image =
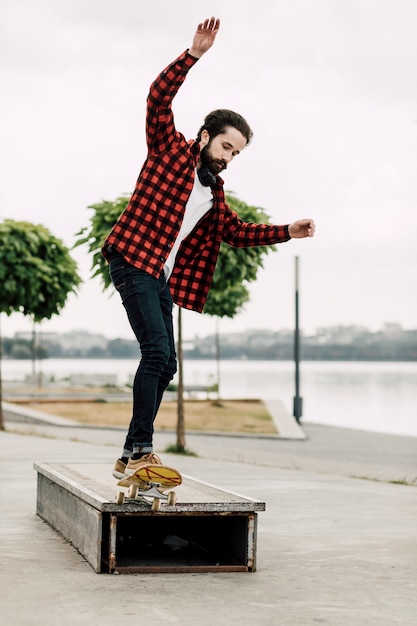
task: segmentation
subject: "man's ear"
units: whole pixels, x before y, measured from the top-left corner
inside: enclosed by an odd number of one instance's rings
[[[201,133],[201,138],[200,142],[203,148],[204,147],[210,142],[210,136],[207,130],[204,129]]]

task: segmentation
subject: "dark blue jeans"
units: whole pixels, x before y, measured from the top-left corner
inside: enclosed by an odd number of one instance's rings
[[[110,261],[109,271],[113,284],[120,295],[130,323],[141,350],[141,359],[133,382],[133,406],[132,417],[124,448],[135,452],[142,448],[148,449],[152,447],[154,429],[153,424],[161,402],[164,391],[175,374],[177,367],[173,329],[172,310],[173,304],[171,294],[163,272],[158,279],[128,263],[121,254],[113,251]]]

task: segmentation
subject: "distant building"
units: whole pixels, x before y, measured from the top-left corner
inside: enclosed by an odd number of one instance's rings
[[[80,330],[65,333],[47,332],[42,332],[37,334],[37,342],[46,347],[53,344],[61,346],[63,352],[76,352],[81,355],[86,354],[93,348],[99,348],[104,350],[107,348],[109,340],[101,335],[91,333],[87,331]],[[22,339],[28,341],[32,341],[33,336],[31,332],[18,332],[14,334],[16,339]]]

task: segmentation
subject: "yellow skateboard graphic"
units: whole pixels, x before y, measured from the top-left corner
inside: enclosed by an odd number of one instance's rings
[[[180,473],[174,469],[164,465],[149,464],[139,468],[131,475],[127,475],[117,483],[118,486],[128,488],[128,497],[130,500],[139,498],[148,502],[151,498],[151,507],[153,511],[159,511],[161,506],[161,501],[166,500],[169,506],[175,505],[177,498],[177,494],[170,489],[179,486],[182,482],[182,478]],[[119,491],[116,498],[116,504],[123,504],[125,500],[125,492]],[[167,494],[163,493],[168,490]]]

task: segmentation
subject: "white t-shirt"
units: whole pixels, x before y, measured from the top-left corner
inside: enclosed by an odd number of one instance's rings
[[[171,274],[175,264],[175,260],[180,246],[182,242],[191,232],[202,217],[211,209],[213,202],[211,187],[203,186],[200,182],[196,172],[194,186],[185,209],[183,221],[179,233],[165,264],[164,270],[167,281]]]

